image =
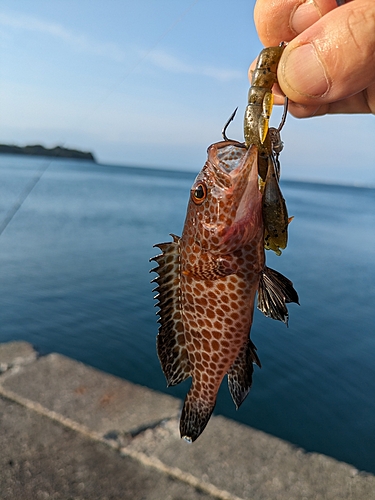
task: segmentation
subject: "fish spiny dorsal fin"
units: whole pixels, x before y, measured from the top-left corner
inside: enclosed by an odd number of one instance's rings
[[[260,368],[262,366],[256,352],[256,347],[249,338],[248,341],[241,349],[235,361],[228,372],[228,385],[230,393],[237,409],[238,409],[247,396],[251,388],[252,382],[253,364],[257,364]]]
[[[291,281],[280,273],[270,268],[265,267],[261,274],[258,292],[258,309],[262,311],[265,316],[281,321],[288,325],[288,310],[285,304],[293,302],[299,304],[299,300],[298,295]]]
[[[158,272],[158,276],[151,281],[157,283],[156,289],[152,290],[158,292],[155,298],[158,302],[155,305],[161,309],[158,312],[160,325],[157,337],[157,350],[162,369],[166,377],[168,386],[176,385],[186,379],[190,374],[190,367],[187,352],[185,345],[184,330],[181,309],[180,284],[180,238],[175,235],[171,235],[174,241],[155,245],[163,252],[150,260],[156,261],[158,266],[150,271]]]

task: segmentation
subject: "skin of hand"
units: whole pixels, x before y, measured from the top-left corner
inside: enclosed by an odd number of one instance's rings
[[[289,111],[298,118],[334,113],[375,113],[375,0],[354,0],[337,8],[336,0],[257,0],[254,12],[254,18],[259,37],[264,46],[276,46],[282,41],[288,42],[278,68],[278,82],[282,91],[289,99]],[[275,103],[282,103],[283,99],[276,89]],[[249,77],[255,65],[255,60],[250,68]]]

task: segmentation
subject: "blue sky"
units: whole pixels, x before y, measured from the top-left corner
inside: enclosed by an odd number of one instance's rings
[[[227,134],[242,141],[242,118],[246,103],[248,86],[247,69],[262,47],[257,37],[253,22],[254,0],[163,0],[109,0],[105,2],[94,0],[2,0],[0,8],[0,142],[20,144],[41,143],[49,147],[58,144],[93,151],[100,163],[162,167],[198,171],[204,162],[208,145],[221,139],[221,128],[235,107],[239,106],[238,117]],[[289,116],[283,132],[285,148],[281,158],[284,178],[316,180],[375,185],[374,116],[340,115],[299,121]],[[275,125],[280,114],[278,109],[273,116]]]

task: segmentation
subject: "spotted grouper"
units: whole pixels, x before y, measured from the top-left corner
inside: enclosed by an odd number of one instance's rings
[[[157,352],[169,387],[175,385],[192,376],[192,384],[185,400],[180,421],[180,436],[190,442],[196,440],[205,428],[214,409],[218,390],[223,379],[227,374],[230,393],[237,409],[245,399],[252,384],[253,364],[261,366],[255,347],[249,336],[253,316],[255,297],[258,291],[258,306],[266,316],[288,322],[287,302],[298,302],[298,297],[291,282],[279,273],[265,266],[264,229],[262,214],[262,194],[259,188],[257,159],[258,151],[256,146],[247,147],[236,141],[226,140],[212,145],[208,148],[208,159],[192,186],[182,238],[172,235],[173,241],[156,245],[163,252],[154,258],[158,265],[154,270],[159,274],[154,280],[157,284],[160,329],[157,338]]]

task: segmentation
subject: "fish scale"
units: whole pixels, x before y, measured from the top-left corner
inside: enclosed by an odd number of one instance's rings
[[[214,408],[219,387],[224,377],[234,364],[248,339],[253,313],[254,296],[259,283],[259,273],[264,264],[263,231],[261,212],[261,196],[259,191],[255,149],[248,152],[239,146],[220,143],[209,148],[207,162],[195,184],[205,181],[210,188],[206,204],[198,205],[190,199],[181,242],[181,259],[182,273],[181,288],[186,347],[192,371],[193,382],[185,401],[181,417],[180,432],[185,439],[194,440],[203,430]],[[253,204],[252,216],[257,228],[245,240],[242,231],[228,239],[219,225],[223,223],[227,231],[233,227],[242,195],[251,187]],[[244,364],[248,358],[244,354],[233,368],[232,372]],[[252,378],[250,374],[245,389],[246,395],[250,388]],[[252,362],[240,378],[245,381],[244,375],[252,371]],[[240,176],[229,175],[236,172],[242,159]],[[218,262],[227,262],[227,266],[218,266]],[[218,188],[219,180],[226,191]],[[207,280],[207,273],[210,268],[212,274]],[[188,243],[192,241],[197,241],[192,246]],[[235,248],[232,254],[225,253]],[[234,402],[239,403],[237,395]]]
[[[237,409],[250,391],[254,364],[261,366],[254,345],[249,337],[253,315],[255,296],[258,289],[263,291],[258,305],[267,316],[286,321],[287,315],[286,302],[295,301],[296,294],[290,281],[265,266],[262,197],[258,180],[258,149],[255,145],[247,149],[237,141],[223,141],[209,146],[207,161],[192,186],[182,238],[173,235],[173,241],[157,245],[163,252],[154,258],[158,265],[154,270],[159,274],[155,279],[160,319],[160,326],[157,341],[158,354],[168,385],[174,385],[191,376],[192,384],[185,400],[180,421],[180,434],[188,441],[194,441],[202,433],[214,409],[218,390],[223,379],[227,374],[230,393]]]

